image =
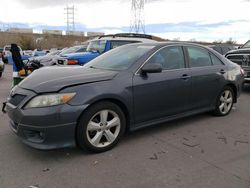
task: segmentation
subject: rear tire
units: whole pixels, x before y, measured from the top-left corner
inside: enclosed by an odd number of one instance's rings
[[[225,116],[229,114],[232,109],[234,101],[234,92],[232,88],[228,86],[226,86],[222,91],[219,96],[217,100],[215,108],[214,113],[216,116]]]
[[[76,140],[77,144],[81,149],[93,152],[103,152],[112,149],[119,141],[123,135],[125,131],[126,123],[125,116],[123,112],[120,107],[113,103],[109,102],[101,102],[93,105],[88,108],[83,114],[80,118],[77,128],[76,133]]]
[[[0,79],[2,76],[2,72],[0,72]]]

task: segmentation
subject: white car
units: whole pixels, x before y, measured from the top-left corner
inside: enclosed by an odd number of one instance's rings
[[[24,55],[31,56],[32,56],[33,52],[32,50],[25,50],[23,51]]]

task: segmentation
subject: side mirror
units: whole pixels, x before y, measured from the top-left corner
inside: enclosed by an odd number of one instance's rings
[[[154,64],[148,63],[147,63],[142,67],[141,72],[142,75],[146,75],[148,73],[158,73],[162,72],[162,65],[158,63],[152,63]]]

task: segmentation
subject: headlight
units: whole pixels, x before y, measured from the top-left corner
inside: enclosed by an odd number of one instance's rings
[[[58,105],[67,103],[69,101],[74,97],[76,93],[65,93],[61,94],[55,94],[41,95],[34,98],[30,101],[28,103],[25,107],[26,109],[28,108],[32,108],[45,107]]]

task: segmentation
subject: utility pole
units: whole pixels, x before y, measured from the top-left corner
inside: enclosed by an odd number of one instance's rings
[[[141,33],[139,32],[145,33],[145,27],[144,12],[145,0],[132,0],[131,12],[132,14],[130,28],[130,32]]]
[[[75,31],[75,17],[76,9],[74,5],[72,6],[67,5],[66,9],[65,7],[64,10],[66,15],[67,31]]]

